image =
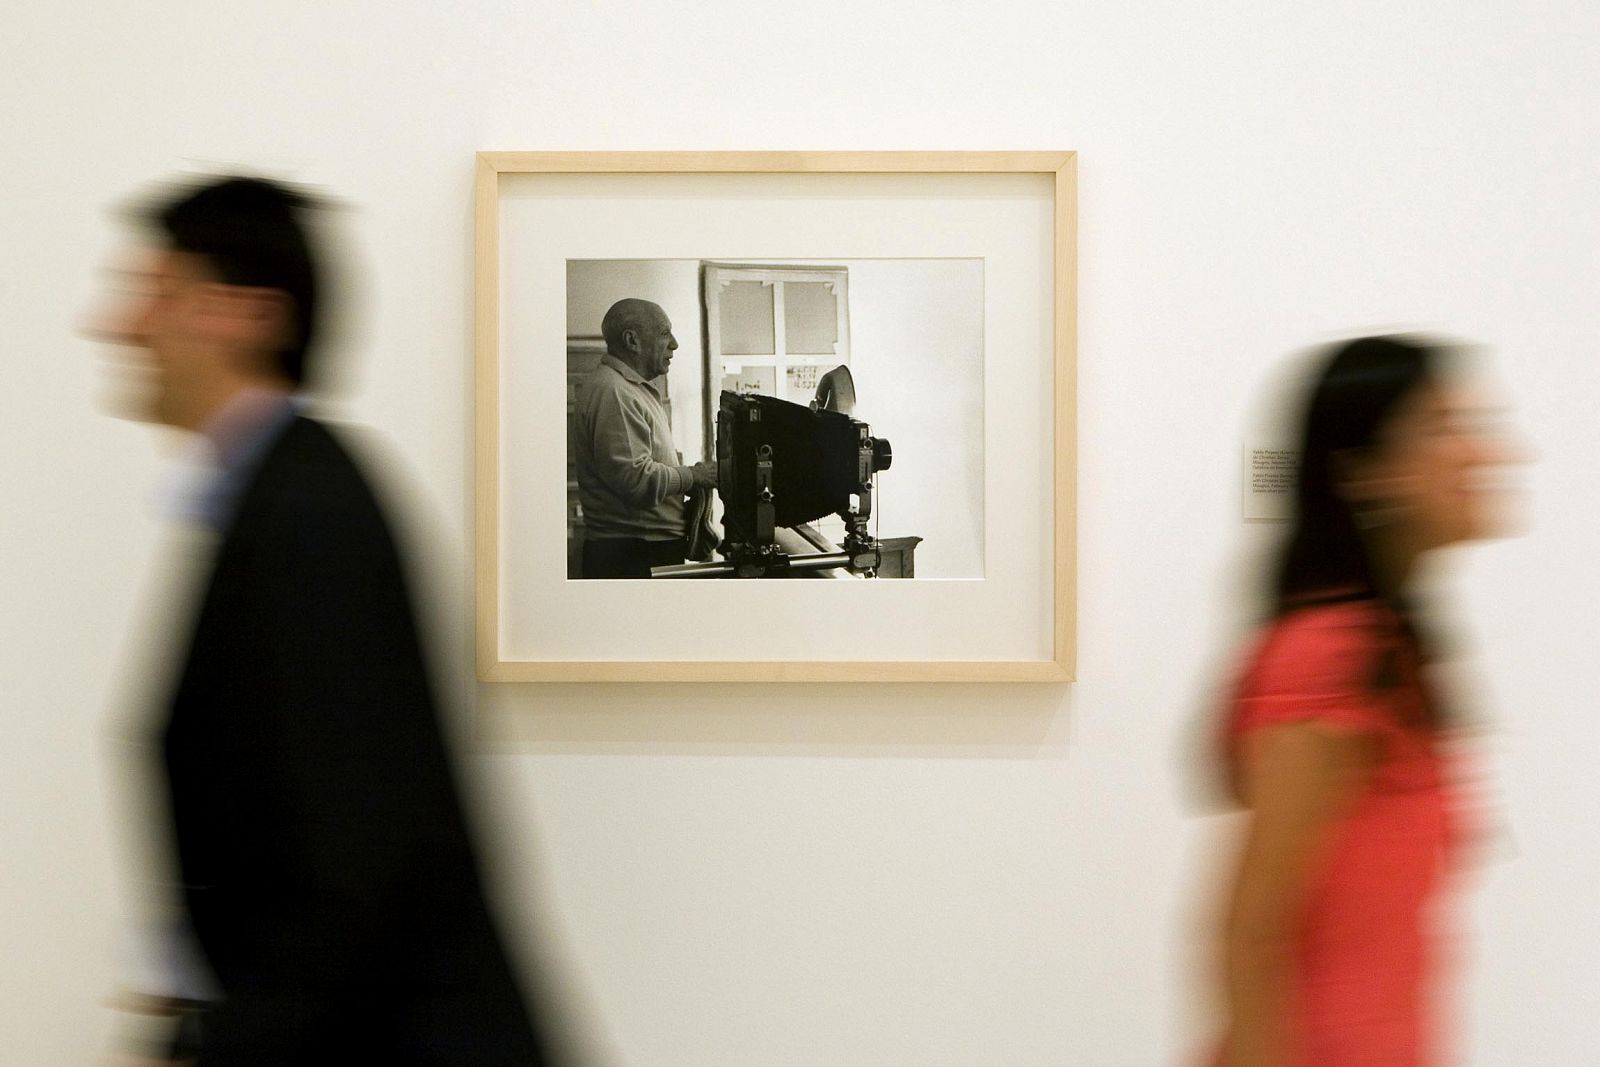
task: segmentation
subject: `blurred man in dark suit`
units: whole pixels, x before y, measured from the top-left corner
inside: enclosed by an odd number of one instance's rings
[[[140,291],[108,329],[112,340],[138,349],[149,376],[145,416],[191,434],[204,455],[203,473],[178,505],[183,517],[213,529],[215,545],[195,614],[181,625],[177,675],[163,703],[160,744],[186,916],[217,995],[200,1016],[199,1063],[208,1067],[393,1064],[487,1067],[548,1063],[491,916],[430,683],[402,563],[388,523],[365,477],[332,431],[305,414],[296,396],[311,369],[320,299],[304,195],[274,182],[229,177],[192,188],[144,213],[157,238],[134,275]]]

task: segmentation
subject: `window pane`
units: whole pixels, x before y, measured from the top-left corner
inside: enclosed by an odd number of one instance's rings
[[[834,355],[839,338],[837,296],[831,284],[818,282],[786,282],[784,291],[785,307],[786,347],[788,354]]]
[[[721,353],[729,355],[775,355],[774,303],[772,286],[752,281],[735,281],[722,286],[719,296],[719,311],[721,338]]]

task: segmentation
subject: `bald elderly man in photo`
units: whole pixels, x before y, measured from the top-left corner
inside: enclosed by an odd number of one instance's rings
[[[623,299],[610,307],[600,326],[607,350],[598,368],[579,384],[569,441],[586,528],[581,563],[583,578],[650,578],[652,567],[684,563],[686,557],[685,496],[697,488],[716,488],[716,464],[708,462],[684,466],[673,443],[669,416],[653,381],[666,373],[678,346],[669,318],[659,305],[640,299]]]

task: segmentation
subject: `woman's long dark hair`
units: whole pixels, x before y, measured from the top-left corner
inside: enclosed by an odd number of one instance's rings
[[[1342,462],[1379,445],[1382,432],[1400,405],[1418,389],[1437,381],[1453,348],[1438,341],[1412,336],[1373,336],[1340,343],[1329,352],[1309,392],[1303,420],[1303,432],[1293,520],[1281,554],[1273,587],[1274,618],[1315,604],[1346,600],[1372,600],[1386,604],[1403,641],[1419,659],[1426,659],[1432,645],[1400,590],[1388,587],[1374,564],[1355,509],[1339,490]],[[1371,665],[1370,684],[1377,691],[1392,689],[1401,679],[1399,649],[1389,644]],[[1437,694],[1424,685],[1423,722],[1437,729],[1453,721]]]
[[[1374,568],[1354,510],[1339,490],[1341,461],[1377,445],[1383,429],[1400,404],[1417,389],[1436,380],[1447,346],[1424,338],[1405,336],[1372,336],[1342,342],[1330,350],[1309,391],[1302,423],[1301,453],[1292,525],[1285,541],[1272,588],[1273,614],[1278,617],[1308,602],[1329,597],[1368,597],[1392,601],[1399,591],[1384,588]]]

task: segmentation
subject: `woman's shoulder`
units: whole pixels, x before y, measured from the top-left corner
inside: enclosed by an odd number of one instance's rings
[[[1373,597],[1331,597],[1324,599],[1309,599],[1291,606],[1263,628],[1260,635],[1261,647],[1300,652],[1323,650],[1334,652],[1355,648],[1368,648],[1392,638],[1396,621],[1395,612]]]
[[[1352,653],[1363,653],[1391,641],[1397,631],[1398,615],[1380,599],[1369,596],[1331,594],[1323,597],[1307,597],[1290,604],[1258,631],[1255,647],[1259,656],[1300,658],[1307,655],[1335,656]]]
[[[1378,722],[1373,680],[1379,663],[1394,639],[1394,613],[1377,600],[1353,598],[1307,603],[1292,608],[1264,627],[1244,661],[1237,685],[1236,727],[1315,718],[1340,720],[1349,725],[1375,726]]]

